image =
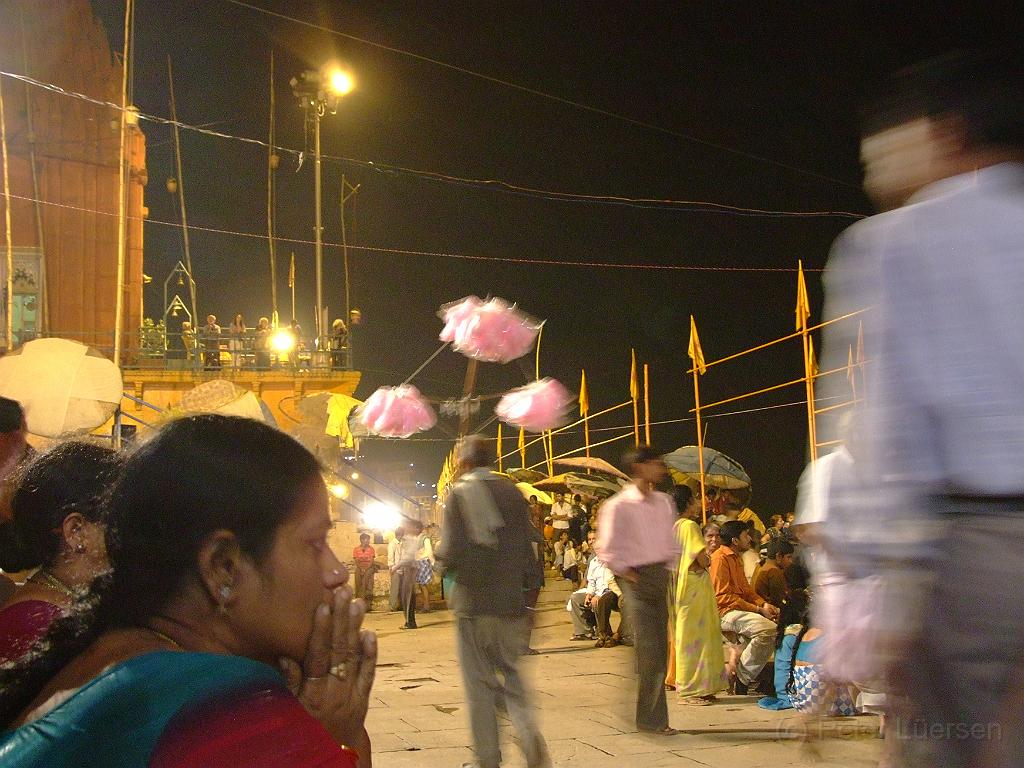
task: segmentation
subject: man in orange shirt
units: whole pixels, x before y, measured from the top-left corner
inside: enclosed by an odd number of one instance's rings
[[[370,543],[371,538],[368,533],[361,533],[360,538],[360,545],[353,549],[353,558],[355,565],[355,583],[354,596],[365,600],[367,612],[371,609],[372,601],[374,574],[376,570],[375,563],[376,551]]]
[[[749,527],[740,520],[732,520],[722,524],[720,533],[722,544],[711,556],[710,574],[720,614],[722,631],[735,633],[745,645],[736,672],[736,688],[738,693],[745,693],[748,686],[756,680],[772,656],[777,628],[775,623],[780,611],[753,590],[744,573],[741,554],[751,547]]]

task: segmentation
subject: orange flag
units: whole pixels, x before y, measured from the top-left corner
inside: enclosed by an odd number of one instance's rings
[[[579,396],[579,411],[581,417],[588,415],[589,411],[589,402],[586,384],[585,370],[581,370],[581,380]]]
[[[688,354],[694,366],[702,375],[706,373],[706,365],[693,315],[691,315],[690,335],[688,349]]]
[[[805,279],[801,261],[800,260],[798,275],[798,293],[795,313],[796,315],[796,330],[799,331],[805,326],[810,314],[810,309]]]

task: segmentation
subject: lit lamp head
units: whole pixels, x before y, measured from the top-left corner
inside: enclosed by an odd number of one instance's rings
[[[290,331],[282,329],[273,334],[270,340],[271,348],[278,353],[287,353],[293,350],[296,344],[295,336]]]

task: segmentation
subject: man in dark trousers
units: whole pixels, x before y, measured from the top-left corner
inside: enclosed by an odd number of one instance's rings
[[[625,599],[626,616],[634,636],[638,671],[638,691],[635,723],[640,731],[666,735],[678,734],[669,724],[664,684],[667,670],[668,644],[667,634],[669,569],[678,563],[681,552],[672,528],[678,515],[672,497],[654,489],[666,477],[667,469],[659,453],[648,445],[626,451],[622,461],[623,468],[631,478],[632,483],[603,503],[595,551],[613,572]]]
[[[545,742],[531,712],[526,689],[518,669],[518,659],[527,646],[529,627],[524,586],[529,586],[538,569],[527,505],[514,484],[489,472],[488,467],[494,460],[493,448],[479,435],[464,439],[459,452],[461,475],[446,503],[441,544],[436,555],[455,576],[450,602],[455,614],[458,652],[468,704],[477,765],[481,768],[498,768],[501,762],[497,710],[502,700],[515,729],[529,768],[547,768],[551,763]]]

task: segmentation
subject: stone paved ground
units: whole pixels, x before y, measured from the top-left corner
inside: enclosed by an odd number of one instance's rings
[[[556,766],[589,768],[687,766],[821,766],[872,767],[878,764],[881,742],[873,736],[878,727],[874,717],[842,718],[823,722],[816,729],[821,736],[810,747],[795,738],[799,720],[792,712],[771,712],[757,708],[754,697],[724,696],[712,707],[687,707],[669,699],[671,725],[685,732],[672,738],[639,734],[634,726],[635,684],[632,648],[594,649],[591,643],[568,642],[572,627],[565,606],[568,590],[564,582],[549,581],[539,603],[539,619],[531,644],[542,653],[523,659],[522,666],[534,689],[538,719]],[[455,650],[452,614],[443,610],[421,615],[417,631],[402,631],[400,613],[370,613],[365,625],[378,633],[380,644],[379,666],[367,724],[374,746],[375,768],[455,768],[473,759],[467,714]],[[505,766],[525,766],[521,752],[511,744],[511,725],[502,717]]]

